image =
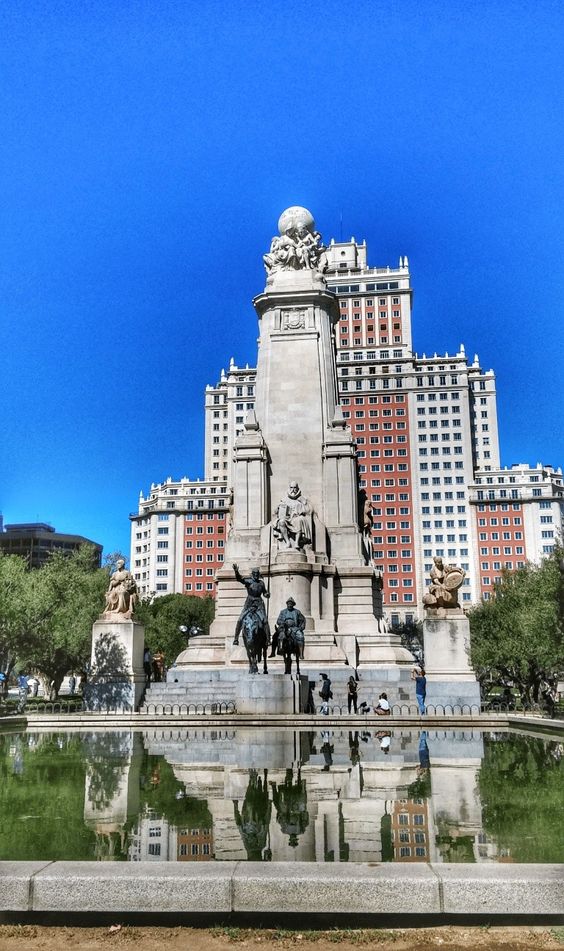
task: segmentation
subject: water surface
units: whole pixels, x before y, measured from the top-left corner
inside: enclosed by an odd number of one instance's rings
[[[145,731],[29,733],[0,735],[0,860],[220,861],[225,860],[342,862],[564,862],[564,744],[526,735],[472,731],[426,731],[160,730]]]

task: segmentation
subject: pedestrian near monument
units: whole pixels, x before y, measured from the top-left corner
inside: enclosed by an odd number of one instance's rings
[[[426,712],[425,704],[426,690],[426,677],[424,668],[421,666],[413,669],[411,673],[411,679],[415,681],[415,686],[416,698],[420,715],[424,715]]]
[[[150,683],[151,679],[152,669],[152,656],[150,648],[146,647],[144,651],[143,658],[143,665],[145,676],[147,683]]]
[[[331,689],[331,681],[325,672],[320,674],[321,683],[321,687],[319,691],[319,695],[322,699],[321,710],[322,715],[329,715],[329,701],[333,696]]]
[[[351,705],[354,709],[354,713],[358,713],[358,701],[357,684],[354,677],[350,676],[347,683],[347,695],[348,713],[351,714]]]
[[[386,716],[391,714],[390,705],[387,697],[387,693],[382,692],[379,697],[378,703],[375,707],[375,713],[379,716]]]

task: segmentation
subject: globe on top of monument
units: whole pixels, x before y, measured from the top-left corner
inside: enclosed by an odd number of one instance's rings
[[[314,229],[315,225],[314,218],[308,210],[299,206],[292,206],[283,212],[278,221],[279,234],[273,237],[269,252],[262,257],[269,277],[267,283],[272,283],[271,277],[282,271],[308,271],[316,280],[322,280],[322,275],[327,267],[327,255],[321,243],[321,235]]]
[[[292,231],[304,228],[308,231],[313,232],[315,225],[313,215],[306,208],[299,206],[291,206],[284,211],[281,215],[278,222],[278,227],[280,235],[286,234]]]

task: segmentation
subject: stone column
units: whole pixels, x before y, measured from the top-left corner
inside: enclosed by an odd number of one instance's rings
[[[480,689],[469,659],[470,635],[470,623],[461,608],[442,608],[427,608],[423,626],[426,678],[426,705],[433,707],[449,707],[459,706],[480,707]]]
[[[107,619],[102,615],[100,619],[94,623],[92,632],[91,669],[83,694],[86,708],[90,710],[115,710],[123,712],[137,710],[146,685],[146,681],[143,666],[144,640],[144,626],[122,615],[113,614]]]

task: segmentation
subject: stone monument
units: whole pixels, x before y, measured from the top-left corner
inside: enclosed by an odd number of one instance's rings
[[[458,591],[464,581],[465,571],[458,566],[445,564],[441,557],[435,557],[430,573],[431,583],[423,599],[427,611],[423,626],[426,679],[426,708],[439,708],[437,712],[442,712],[441,708],[459,706],[480,706],[480,689],[469,659],[470,637],[470,624],[458,601]]]
[[[144,639],[144,627],[131,618],[138,599],[137,586],[132,574],[126,567],[123,558],[116,562],[116,569],[111,576],[106,596],[105,610],[93,625],[91,663],[88,682],[83,691],[86,708],[91,710],[106,709],[115,709],[119,711],[130,711],[138,708],[145,686],[146,680],[143,665]]]
[[[255,408],[246,415],[243,432],[235,442],[233,503],[225,554],[226,566],[217,573],[216,617],[207,640],[179,655],[173,677],[178,683],[188,682],[194,670],[222,669],[234,671],[246,664],[245,651],[234,636],[243,605],[243,592],[232,562],[240,566],[244,577],[256,566],[266,582],[275,618],[289,598],[299,605],[305,621],[305,647],[300,669],[313,672],[329,667],[348,676],[351,668],[376,672],[379,680],[407,679],[414,660],[383,619],[381,581],[371,561],[371,552],[365,536],[369,508],[359,496],[355,442],[338,401],[335,332],[339,317],[338,300],[325,284],[326,253],[309,210],[293,206],[282,214],[264,262],[267,274],[265,290],[254,299],[260,327]],[[274,657],[268,670],[282,673],[282,658]]]

